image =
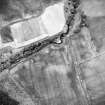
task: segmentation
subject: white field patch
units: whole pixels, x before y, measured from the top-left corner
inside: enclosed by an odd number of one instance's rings
[[[15,43],[16,46],[13,47],[21,47],[31,43],[37,41],[46,37],[49,37],[54,35],[62,31],[64,27],[65,23],[64,10],[64,3],[59,3],[57,4],[56,4],[52,6],[47,7],[43,14],[39,17],[30,19],[23,22],[20,22],[15,24],[11,26],[12,34],[12,35],[14,39]]]
[[[41,17],[44,24],[48,32],[48,33],[50,36],[56,34],[61,31],[62,31],[63,28],[65,24],[64,10],[63,9],[64,4],[62,3],[58,3],[60,4],[56,4],[53,6],[51,6],[47,8],[44,14],[43,13]]]

